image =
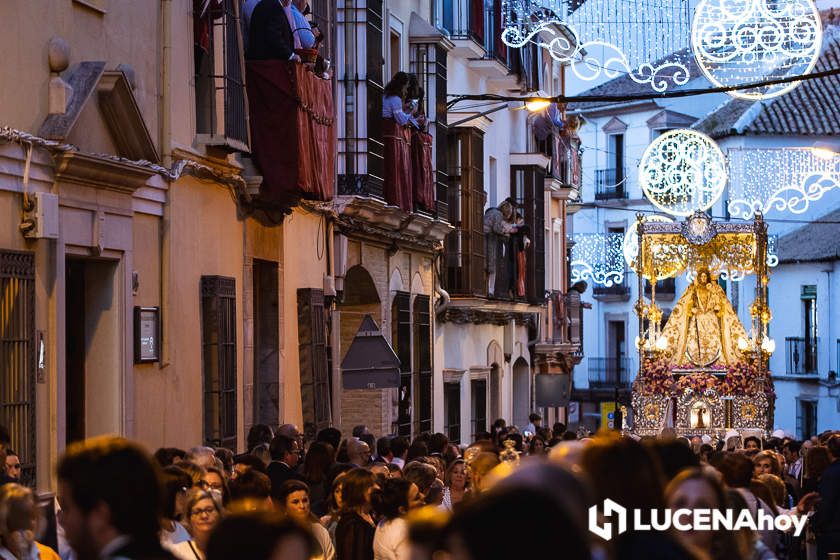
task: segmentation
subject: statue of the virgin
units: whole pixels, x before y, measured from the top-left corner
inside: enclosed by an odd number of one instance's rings
[[[699,268],[694,281],[680,298],[672,312],[662,332],[668,341],[668,347],[671,352],[670,361],[672,366],[686,366],[700,368],[724,368],[739,361],[737,342],[741,337],[747,338],[746,332],[725,294],[706,268]]]

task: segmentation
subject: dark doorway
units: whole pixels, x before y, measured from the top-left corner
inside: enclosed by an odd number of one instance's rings
[[[76,259],[66,259],[66,298],[65,314],[66,322],[65,340],[66,348],[66,411],[67,443],[85,439],[85,357],[86,353],[85,320],[85,270],[84,261]]]
[[[279,424],[279,314],[278,263],[254,259],[253,264],[254,367],[254,407],[253,422],[275,426]]]
[[[473,442],[477,433],[487,431],[487,382],[485,379],[471,380],[472,436]]]
[[[116,282],[119,263],[115,261],[74,258],[68,257],[65,262],[65,390],[66,440],[70,442],[107,433],[120,433],[122,429],[122,415],[123,349],[125,312],[118,303],[121,299],[120,284]]]

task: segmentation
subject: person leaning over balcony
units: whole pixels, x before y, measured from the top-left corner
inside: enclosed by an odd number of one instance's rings
[[[384,196],[388,203],[399,207],[406,212],[413,211],[413,200],[411,188],[410,135],[406,126],[420,127],[412,112],[406,112],[404,106],[410,78],[406,72],[397,72],[385,87],[383,95],[383,134],[385,146],[385,171]],[[417,106],[412,104],[412,110]]]
[[[297,62],[301,61],[300,57],[294,52],[295,44],[293,29],[290,21],[294,22],[294,14],[291,15],[290,0],[261,0],[254,8],[249,20],[248,31],[248,43],[246,51],[246,58],[250,60],[293,60]]]

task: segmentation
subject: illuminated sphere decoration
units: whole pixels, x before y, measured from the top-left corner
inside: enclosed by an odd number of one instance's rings
[[[639,183],[645,195],[653,205],[669,215],[684,217],[696,211],[704,211],[710,208],[721,196],[727,181],[727,172],[725,156],[715,142],[703,133],[687,129],[677,129],[664,133],[653,141],[644,152],[639,167]]]
[[[812,0],[700,0],[691,27],[691,43],[696,61],[704,74],[714,85],[720,87],[740,85],[809,74],[818,60],[822,43],[822,26],[819,11]],[[727,92],[733,97],[754,100],[776,97],[796,88],[798,81]]]
[[[636,220],[632,226],[626,231],[623,242],[623,252],[626,263],[632,269],[636,269],[636,261],[639,250],[639,245],[638,228],[639,220]],[[674,222],[670,217],[653,214],[643,217],[642,222]],[[659,280],[672,276],[669,273],[656,279]]]

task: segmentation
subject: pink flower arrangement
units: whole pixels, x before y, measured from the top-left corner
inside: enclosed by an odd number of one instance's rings
[[[646,395],[659,394],[668,394],[672,391],[673,381],[669,367],[666,361],[660,360],[654,361],[644,361],[640,374],[634,382],[634,390]]]
[[[682,376],[676,383],[676,389],[678,393],[681,393],[688,389],[690,389],[698,393],[701,393],[709,389],[715,389],[718,383],[715,376],[705,373],[693,373],[691,374]]]
[[[728,368],[726,375],[721,388],[723,394],[730,395],[745,394],[754,392],[758,389],[756,381],[759,379],[759,372],[757,367],[751,363],[747,362],[738,362]]]

